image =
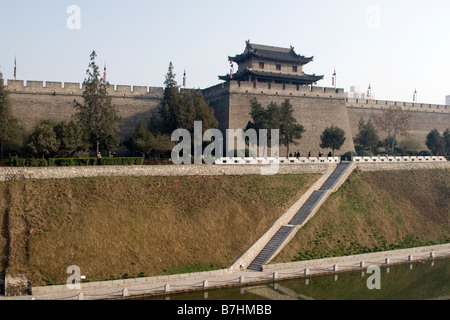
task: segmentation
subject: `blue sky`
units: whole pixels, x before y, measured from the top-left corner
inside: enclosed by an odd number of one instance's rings
[[[97,64],[102,67],[106,61],[108,81],[113,84],[128,85],[162,86],[169,62],[173,62],[178,83],[182,83],[183,70],[187,70],[187,87],[204,88],[220,83],[218,76],[229,72],[228,56],[232,56],[243,52],[246,40],[256,43],[285,47],[293,46],[298,53],[316,58],[304,68],[306,72],[325,76],[318,86],[331,86],[331,76],[336,67],[337,85],[347,91],[354,84],[364,91],[370,83],[377,99],[411,101],[417,87],[419,102],[444,104],[446,95],[450,95],[450,63],[448,58],[450,51],[450,1],[440,0],[417,1],[413,0],[378,1],[352,0],[319,0],[315,1],[289,0],[269,1],[263,0],[219,1],[193,0],[139,1],[98,0],[92,1],[76,0],[64,1],[0,0],[0,69],[6,79],[13,79],[14,60],[17,56],[17,79],[68,82],[83,82],[92,50],[98,53]],[[69,29],[66,21],[73,22],[73,12],[66,13],[71,4],[80,8],[79,29]]]

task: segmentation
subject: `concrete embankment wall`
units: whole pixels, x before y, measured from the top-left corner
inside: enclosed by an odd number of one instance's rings
[[[440,244],[440,245],[403,249],[370,253],[347,256],[326,258],[314,260],[275,264],[271,264],[263,266],[263,271],[267,272],[270,271],[272,272],[289,269],[296,269],[303,270],[307,268],[311,271],[315,268],[323,268],[326,266],[338,266],[333,269],[326,269],[315,273],[328,273],[331,271],[339,271],[339,265],[346,266],[345,270],[351,270],[366,266],[367,267],[369,263],[374,264],[384,264],[386,265],[404,263],[410,261],[414,261],[418,259],[424,260],[422,259],[434,258],[434,251],[443,251],[442,257],[450,255],[450,244]],[[354,267],[350,269],[349,264]]]
[[[333,157],[331,161],[325,160],[313,162],[301,162],[297,160],[293,163],[278,163],[270,165],[262,164],[248,164],[182,165],[138,166],[92,166],[70,167],[4,167],[0,168],[0,181],[4,181],[28,179],[66,179],[84,177],[109,176],[175,176],[216,175],[257,175],[266,173],[275,174],[325,173],[330,167],[335,167],[337,163]],[[415,158],[411,157],[404,157],[391,162],[389,158],[373,158],[367,159],[362,158],[355,158],[356,166],[361,171],[407,170],[434,169],[446,169],[450,168],[450,161],[446,161],[443,157],[439,158],[419,161]],[[246,160],[242,158],[243,164]]]
[[[29,168],[18,168],[6,167],[0,168],[0,181],[5,181],[27,179],[66,179],[84,177],[109,176],[184,176],[207,175],[258,175],[262,173],[261,169],[266,169],[271,167],[270,165],[239,165],[235,166],[225,165],[181,165],[159,166],[111,166],[57,167],[47,167],[41,168],[37,167]],[[314,164],[292,165],[284,165],[280,164],[278,168],[274,165],[272,168],[277,169],[277,174],[325,173],[330,165],[337,165],[334,163],[312,163]]]
[[[321,259],[297,262],[265,265],[262,272],[233,272],[229,269],[225,269],[213,271],[141,278],[85,283],[80,284],[80,288],[76,290],[70,289],[65,285],[38,287],[32,288],[32,295],[37,299],[98,299],[119,298],[124,296],[141,295],[162,295],[170,293],[204,290],[215,288],[220,288],[232,286],[240,286],[257,283],[294,278],[359,270],[364,270],[371,265],[384,266],[433,259],[445,258],[450,256],[450,244],[430,246],[371,253],[342,257]]]

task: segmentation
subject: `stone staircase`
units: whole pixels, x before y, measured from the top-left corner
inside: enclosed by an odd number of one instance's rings
[[[340,181],[341,176],[345,173],[347,169],[351,166],[352,162],[341,162],[322,186],[319,190],[327,190],[336,191],[338,184]]]
[[[303,225],[315,214],[322,204],[328,197],[331,193],[336,191],[353,169],[354,167],[351,162],[341,162],[323,184],[320,189],[313,192],[300,209],[294,216],[287,225],[281,226],[279,230],[274,235],[270,240],[249,265],[246,269],[253,271],[261,271],[263,265],[269,262],[290,240]]]
[[[314,191],[312,195],[310,196],[306,202],[298,212],[292,219],[289,223],[289,225],[302,225],[306,220],[312,211],[317,205],[324,196],[326,192],[323,190],[317,190],[319,191]]]
[[[247,268],[249,270],[256,271],[260,271],[263,265],[267,263],[268,261],[275,253],[281,245],[293,230],[295,226],[282,226],[276,233],[268,243],[261,251]]]

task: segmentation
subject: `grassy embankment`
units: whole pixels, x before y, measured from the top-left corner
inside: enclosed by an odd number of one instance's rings
[[[450,242],[450,170],[418,170],[415,171],[354,172],[338,191],[331,196],[304,228],[300,229],[296,236],[271,263],[305,260],[345,255],[430,245]]]
[[[110,177],[17,181],[0,183],[0,249],[3,256],[0,273],[7,268],[9,274],[26,273],[33,286],[64,283],[69,276],[66,272],[68,266],[77,265],[89,281],[200,271],[227,267],[255,241],[264,233],[266,229],[318,179],[319,175],[310,175],[179,177]]]
[[[67,280],[66,268],[71,265],[78,265],[90,281],[197,271],[226,267],[248,248],[318,177],[317,175],[281,175],[277,176],[155,177],[129,177],[89,178],[54,180],[30,180],[0,183],[0,246],[3,258],[0,273],[7,267],[10,272],[27,274],[33,285],[63,283]],[[421,171],[355,172],[295,237],[273,262],[282,262],[343,255],[450,242],[450,170],[425,170]]]

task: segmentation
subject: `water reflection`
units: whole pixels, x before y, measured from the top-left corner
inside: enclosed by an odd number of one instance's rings
[[[148,300],[160,300],[164,299],[177,300],[300,300],[414,300],[437,299],[450,299],[450,259],[438,259],[386,267],[382,267],[380,276],[381,284],[380,289],[368,289],[367,280],[371,274],[365,270],[361,271],[318,276],[304,277],[291,280],[285,280],[259,285],[217,290],[212,290],[148,298]]]

